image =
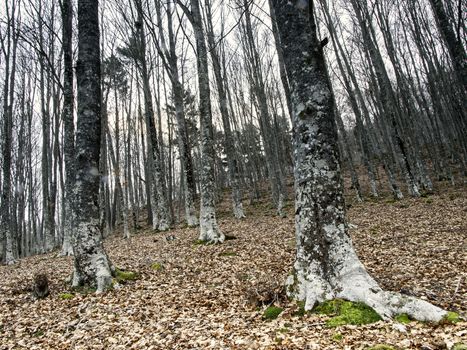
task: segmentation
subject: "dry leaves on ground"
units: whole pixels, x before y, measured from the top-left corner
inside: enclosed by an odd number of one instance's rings
[[[467,342],[466,322],[453,325],[430,325],[413,322],[404,327],[388,321],[364,326],[325,327],[325,316],[310,314],[300,317],[294,315],[297,305],[282,298],[281,287],[292,265],[294,254],[294,226],[291,206],[287,218],[279,219],[266,201],[247,208],[248,219],[240,221],[230,218],[227,207],[222,209],[219,222],[224,233],[236,238],[221,245],[207,246],[195,244],[198,230],[180,228],[167,233],[140,232],[128,241],[116,236],[106,240],[106,247],[114,264],[121,269],[139,272],[139,278],[102,295],[74,293],[73,299],[62,299],[62,293],[71,293],[66,281],[71,271],[71,258],[57,257],[57,253],[23,259],[17,266],[0,266],[0,349],[322,349],[361,349],[382,343],[405,349],[443,349],[459,342]],[[466,257],[466,207],[465,188],[420,199],[406,199],[396,203],[383,199],[352,205],[348,213],[355,245],[361,259],[384,288],[412,294],[465,315],[467,310]],[[36,272],[46,272],[51,282],[51,295],[43,300],[33,300],[27,288]],[[285,309],[276,320],[266,321],[262,319],[263,304],[273,302]],[[164,238],[170,234],[177,238],[169,241]]]

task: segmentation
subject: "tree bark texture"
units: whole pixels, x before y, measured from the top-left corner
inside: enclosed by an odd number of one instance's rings
[[[325,63],[322,44],[317,37],[312,2],[304,1],[272,0],[283,45],[284,58],[290,83],[293,112],[294,144],[295,154],[295,218],[297,250],[293,273],[288,280],[288,291],[289,295],[305,302],[305,309],[310,310],[319,302],[336,298],[363,302],[374,308],[383,318],[391,318],[398,314],[405,313],[416,319],[438,321],[444,316],[446,312],[424,301],[390,292],[384,292],[367,272],[354,251],[351,240],[347,232],[345,217],[345,208],[334,111],[334,99]]]
[[[96,286],[98,293],[106,290],[111,284],[111,273],[110,264],[102,243],[102,234],[99,224],[99,186],[101,178],[99,171],[99,164],[101,137],[101,80],[98,8],[98,0],[78,0],[78,26],[79,34],[78,41],[79,49],[77,67],[78,119],[76,141],[76,180],[74,184],[74,233],[73,237],[74,267],[73,286],[85,285]]]
[[[201,160],[200,183],[201,194],[200,217],[200,240],[212,243],[221,243],[225,240],[225,236],[220,230],[217,223],[215,204],[215,181],[214,172],[215,158],[213,142],[213,131],[209,77],[208,52],[206,44],[202,18],[199,2],[198,0],[190,0],[191,4],[191,23],[192,23],[196,40],[199,92],[199,106],[201,137]]]

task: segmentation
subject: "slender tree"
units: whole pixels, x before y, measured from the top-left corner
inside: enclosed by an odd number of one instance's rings
[[[213,134],[211,97],[209,77],[208,52],[205,40],[205,34],[199,1],[197,0],[190,0],[191,6],[191,11],[183,4],[178,0],[178,3],[187,15],[193,27],[196,43],[199,92],[199,107],[201,134],[201,173],[200,234],[199,239],[203,241],[214,243],[221,243],[225,240],[225,236],[220,230],[217,223],[215,203],[215,188],[214,167],[215,159],[214,155]]]
[[[74,100],[73,77],[73,58],[72,35],[73,7],[70,0],[63,0],[61,3],[62,25],[62,39],[64,67],[63,90],[63,106],[62,117],[64,126],[65,140],[64,147],[65,173],[65,194],[64,213],[63,220],[65,221],[64,226],[64,234],[62,248],[62,255],[71,255],[73,251],[71,243],[72,229],[71,213],[72,209],[73,182],[74,170]]]

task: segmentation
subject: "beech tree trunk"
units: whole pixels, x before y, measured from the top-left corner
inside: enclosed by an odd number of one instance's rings
[[[141,25],[137,30],[139,45],[139,55],[140,71],[142,79],[144,102],[144,108],[147,130],[149,135],[148,142],[148,151],[152,159],[153,185],[151,203],[153,211],[153,228],[162,231],[167,231],[170,227],[170,215],[168,207],[162,168],[162,161],[159,146],[163,148],[163,140],[158,140],[157,132],[154,119],[154,109],[150,84],[150,77],[146,55],[146,41],[143,23],[144,23],[142,5],[140,0],[136,0],[135,3],[137,8],[138,20]]]
[[[172,11],[172,7],[169,0],[167,14],[169,46],[169,51],[166,55],[170,70],[170,78],[172,85],[173,100],[175,107],[175,114],[177,122],[178,140],[181,168],[181,175],[183,178],[184,201],[186,222],[189,227],[194,227],[198,225],[198,221],[194,202],[196,193],[195,190],[193,164],[189,142],[185,117],[184,94],[183,86],[180,81],[178,63],[178,59],[176,53],[176,40],[173,28]],[[156,11],[159,18],[160,16],[160,10],[157,4]],[[162,27],[160,37],[163,38]]]
[[[467,57],[461,37],[457,37],[454,31],[444,8],[442,0],[429,0],[431,4],[438,28],[445,42],[456,74],[461,85],[465,92],[467,88]],[[461,16],[459,20],[463,20]]]
[[[72,229],[72,223],[71,219],[73,187],[74,165],[74,120],[73,116],[74,110],[73,71],[72,31],[72,24],[73,12],[71,0],[63,0],[61,5],[62,19],[62,39],[64,67],[63,94],[63,108],[62,117],[64,125],[65,138],[64,147],[65,170],[66,174],[65,179],[65,185],[64,222],[64,234],[62,248],[62,255],[72,255],[73,251],[71,243]]]
[[[16,26],[16,16],[17,16],[15,3],[14,2],[11,11],[7,11],[8,20],[6,34],[6,49],[4,52],[4,58],[6,63],[6,67],[3,94],[3,126],[1,134],[1,145],[3,162],[2,167],[2,171],[3,175],[2,179],[0,209],[0,238],[4,243],[4,250],[3,259],[4,263],[8,265],[16,263],[18,256],[18,252],[16,242],[16,232],[13,230],[11,216],[11,199],[12,195],[11,186],[12,147],[13,117],[14,92],[15,86],[16,64],[17,47],[19,36],[19,31]],[[1,46],[5,47],[3,41]],[[3,253],[3,247],[0,247],[2,251]]]
[[[189,18],[193,27],[196,43],[199,92],[199,102],[201,149],[200,192],[201,201],[200,206],[200,240],[211,243],[221,243],[225,240],[225,236],[220,230],[217,223],[215,204],[215,181],[214,172],[215,158],[213,140],[213,132],[210,87],[209,83],[208,52],[206,44],[202,17],[199,2],[198,0],[190,0],[191,6],[191,12],[178,0],[178,3],[182,8]]]
[[[225,137],[224,140],[224,146],[227,158],[229,180],[232,191],[232,204],[234,216],[239,219],[246,217],[244,213],[242,201],[242,194],[239,181],[239,171],[235,151],[235,146],[230,123],[230,119],[227,96],[225,85],[226,77],[222,77],[221,64],[219,54],[219,50],[216,46],[216,42],[212,20],[211,5],[210,1],[206,0],[207,26],[207,36],[209,48],[213,65],[213,69],[219,98],[219,106],[221,114]]]
[[[78,87],[78,119],[76,141],[76,179],[74,187],[75,204],[74,208],[73,239],[74,265],[73,286],[86,285],[95,286],[98,292],[102,292],[110,286],[112,278],[110,264],[102,243],[102,233],[99,223],[99,186],[101,178],[99,171],[99,164],[101,137],[101,82],[98,8],[98,1],[92,0],[78,0],[78,25],[79,35],[78,39],[79,51],[76,71]]]
[[[384,292],[367,272],[355,253],[346,227],[345,216],[345,208],[334,111],[334,99],[324,59],[322,42],[318,41],[312,2],[302,1],[272,0],[283,45],[284,59],[290,83],[293,112],[295,163],[295,210],[297,252],[293,272],[289,278],[287,291],[291,297],[305,301],[305,309],[310,310],[319,302],[336,298],[363,302],[375,309],[384,318],[391,318],[398,314],[405,313],[418,320],[433,321],[440,321],[447,312],[424,301],[390,292]]]

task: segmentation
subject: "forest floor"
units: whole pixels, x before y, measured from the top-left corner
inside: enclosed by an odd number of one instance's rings
[[[264,290],[279,290],[291,268],[294,256],[294,226],[292,204],[287,208],[288,216],[282,219],[278,216],[265,198],[254,205],[246,205],[247,218],[240,221],[231,218],[227,205],[220,207],[219,223],[224,233],[236,238],[221,245],[209,246],[196,244],[198,229],[180,228],[164,233],[154,233],[147,229],[139,232],[128,241],[118,237],[110,237],[105,243],[110,258],[119,269],[137,272],[140,277],[104,294],[72,292],[66,282],[72,269],[72,258],[60,257],[55,253],[22,259],[16,266],[0,266],[0,349],[306,349],[366,349],[377,344],[386,344],[398,349],[451,349],[455,343],[467,343],[467,323],[433,325],[417,322],[404,325],[383,321],[363,326],[344,326],[329,328],[325,323],[328,317],[314,314],[296,315],[298,304],[279,298],[275,303],[284,309],[277,319],[269,321],[262,318],[265,307],[254,306],[256,292],[261,296]],[[350,199],[348,215],[355,246],[363,262],[380,284],[386,289],[408,293],[425,299],[446,309],[456,311],[465,317],[467,312],[466,252],[467,248],[467,189],[449,188],[424,198],[393,201],[387,197],[356,204]],[[45,300],[34,300],[28,290],[34,274],[47,272],[50,282],[50,294]],[[176,239],[166,240],[172,234]]]

